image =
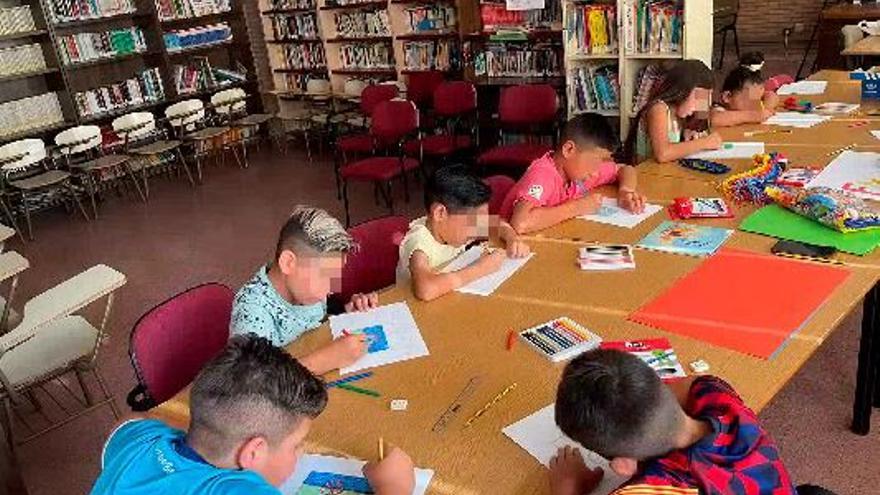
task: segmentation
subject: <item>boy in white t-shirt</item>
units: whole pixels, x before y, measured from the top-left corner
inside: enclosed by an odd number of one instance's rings
[[[438,169],[425,186],[425,203],[427,215],[412,222],[400,246],[400,256],[397,272],[397,282],[410,281],[415,296],[422,300],[432,300],[498,270],[506,257],[523,257],[529,254],[529,247],[519,239],[515,231],[507,224],[489,215],[488,204],[491,197],[491,188],[461,165]],[[497,230],[498,237],[505,245],[506,251],[498,250],[485,254],[476,262],[460,270],[446,273],[441,270],[446,264],[463,252],[471,241],[489,237],[490,229]]]

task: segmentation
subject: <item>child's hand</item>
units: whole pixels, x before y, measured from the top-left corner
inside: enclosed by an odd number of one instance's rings
[[[529,255],[530,251],[530,247],[526,243],[519,239],[515,239],[508,242],[506,246],[506,250],[508,258],[523,258]]]
[[[589,194],[586,196],[574,200],[575,202],[576,216],[587,215],[596,213],[601,206],[603,197],[601,194]]]
[[[723,140],[718,132],[713,132],[705,138],[705,144],[704,149],[711,150],[715,150],[720,148],[723,144]]]
[[[374,292],[367,294],[353,294],[349,303],[345,305],[345,311],[349,313],[352,312],[366,311],[378,307],[378,294]]]
[[[761,112],[761,122],[765,121],[776,114],[776,113],[775,109],[771,108],[764,108]]]
[[[495,250],[486,254],[485,254],[474,264],[479,267],[483,276],[493,273],[499,270],[507,256],[507,252],[500,250]]]
[[[549,465],[551,490],[552,495],[582,495],[590,493],[601,481],[605,473],[600,467],[592,470],[586,466],[580,452],[569,446],[558,449],[557,453],[551,460]]]
[[[410,457],[399,448],[395,447],[379,462],[372,461],[367,463],[363,468],[363,472],[374,491],[378,495],[410,495],[414,489],[415,483],[414,465]]]
[[[623,208],[632,213],[636,213],[636,214],[644,212],[646,198],[642,195],[635,191],[628,191],[620,190],[618,197],[618,205]]]
[[[362,334],[352,334],[336,339],[326,347],[327,354],[330,361],[329,369],[336,369],[351,365],[366,353],[368,347],[367,342],[367,336]]]

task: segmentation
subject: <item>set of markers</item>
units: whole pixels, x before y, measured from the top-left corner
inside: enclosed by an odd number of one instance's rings
[[[520,333],[520,338],[529,345],[552,362],[558,362],[570,359],[584,352],[598,347],[601,343],[601,338],[567,317],[561,317],[525,330]]]

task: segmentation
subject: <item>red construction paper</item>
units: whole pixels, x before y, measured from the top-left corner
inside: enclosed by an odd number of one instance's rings
[[[725,248],[708,259],[662,294],[629,316],[629,320],[656,328],[698,339],[719,346],[766,359],[770,358],[811,316],[849,275],[849,271],[844,268]]]

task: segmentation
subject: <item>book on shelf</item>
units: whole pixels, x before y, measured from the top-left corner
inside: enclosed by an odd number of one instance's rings
[[[57,93],[52,92],[11,101],[0,104],[0,120],[4,121],[0,132],[0,138],[42,127],[46,127],[63,122],[64,118]]]
[[[297,9],[316,9],[317,5],[316,0],[270,0],[270,8],[274,10]]]
[[[221,89],[226,86],[246,82],[246,73],[227,69],[212,67],[207,57],[195,57],[190,61],[184,64],[177,65],[172,69],[174,77],[176,93],[181,96],[207,90]]]
[[[649,64],[639,70],[634,88],[632,114],[638,113],[647,103],[655,86],[663,78],[663,72],[660,66],[656,64]]]
[[[273,35],[276,40],[301,39],[316,39],[320,38],[316,14],[312,13],[299,13],[295,14],[275,14],[271,16],[271,22],[273,31]]]
[[[230,26],[226,22],[215,24],[202,26],[186,29],[168,31],[163,34],[165,45],[169,52],[179,51],[184,49],[191,48],[219,43],[231,40],[233,36]]]
[[[477,76],[485,75],[489,77],[558,77],[562,75],[562,65],[559,52],[551,47],[543,48],[521,48],[513,46],[490,46],[487,50],[478,53],[475,59],[475,72]]]
[[[136,6],[133,0],[47,0],[50,5],[49,16],[50,20],[53,24],[121,15],[128,14],[133,14],[136,10]]]
[[[622,21],[626,35],[624,43],[627,54],[670,54],[681,53],[683,30],[683,6],[681,0],[640,0],[624,8]]]
[[[231,0],[155,0],[156,10],[160,21],[165,21],[192,18],[228,12],[232,10]]]
[[[358,10],[347,12],[339,12],[334,15],[337,36],[342,37],[390,36],[390,27],[388,13],[384,8],[379,10]]]
[[[319,42],[315,43],[308,43],[284,46],[283,49],[285,64],[284,68],[289,69],[319,69],[326,68],[327,64],[323,45]]]
[[[567,11],[564,39],[566,46],[566,52],[574,54],[614,54],[618,52],[617,13],[616,4],[591,4],[567,3],[565,7]]]
[[[457,15],[455,5],[437,3],[421,5],[406,8],[404,12],[409,32],[414,33],[438,31],[454,31],[457,25]]]
[[[507,10],[505,3],[480,2],[480,16],[482,23],[483,31],[493,31],[508,28],[522,28],[527,30],[538,29],[555,29],[561,26],[562,20],[562,1],[546,1],[545,8],[529,10]]]
[[[390,46],[384,43],[347,43],[341,45],[339,51],[341,64],[343,69],[390,69],[394,68],[394,64],[393,53]]]
[[[568,85],[568,99],[570,113],[613,111],[619,109],[619,80],[617,64],[607,64],[605,65],[590,65],[573,69],[569,72]]]
[[[118,110],[158,101],[164,99],[164,92],[160,73],[158,68],[150,68],[129,79],[80,92],[74,93],[74,101],[78,114],[82,117],[93,117]]]
[[[446,71],[452,69],[453,61],[460,59],[460,54],[457,53],[457,44],[447,40],[435,40],[431,41],[404,42],[403,46],[404,62],[405,70],[417,71],[430,70],[435,70]]]
[[[61,55],[63,64],[67,65],[105,58],[109,58],[146,51],[146,44],[143,31],[140,27],[134,26],[126,28],[115,29],[103,32],[86,32],[60,36],[56,38],[58,50]]]
[[[21,5],[12,7],[0,8],[0,35],[9,35],[37,30],[36,29],[30,5]]]
[[[373,0],[326,0],[325,4],[327,7],[348,6],[356,6],[362,4],[368,4],[373,2]]]
[[[0,50],[0,77],[10,76],[14,75],[40,71],[46,68],[46,64],[42,47],[38,42],[32,44],[20,45]]]

